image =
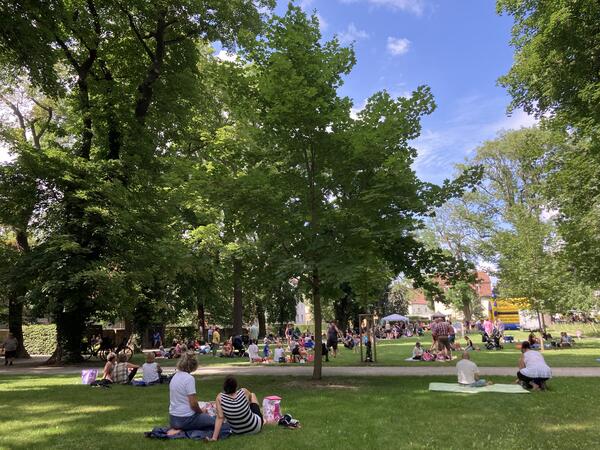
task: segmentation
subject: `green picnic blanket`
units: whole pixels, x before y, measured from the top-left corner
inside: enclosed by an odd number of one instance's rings
[[[429,390],[431,391],[450,392],[474,394],[484,392],[493,392],[502,393],[521,394],[528,393],[530,392],[519,385],[515,384],[495,384],[479,388],[459,385],[458,383],[429,383]]]

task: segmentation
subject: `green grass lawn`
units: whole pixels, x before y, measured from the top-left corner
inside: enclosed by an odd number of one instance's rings
[[[546,350],[544,356],[551,367],[592,367],[600,364],[595,359],[600,357],[600,338],[593,337],[584,339],[576,343],[574,348]],[[412,349],[417,339],[413,337],[396,340],[380,340],[377,344],[377,365],[384,366],[434,366],[442,364],[455,364],[457,361],[447,362],[408,362],[404,360],[411,356]],[[505,345],[503,350],[495,351],[485,350],[479,335],[472,335],[472,341],[482,350],[472,352],[472,358],[480,367],[493,367],[516,366],[521,352],[512,344]],[[337,358],[330,357],[330,362],[324,364],[331,366],[350,366],[361,365],[360,354],[347,349],[340,345],[340,352]],[[246,358],[215,358],[210,355],[198,355],[200,366],[215,365],[250,365]],[[431,345],[431,336],[427,334],[418,340],[427,348]],[[163,367],[170,367],[175,365],[177,360],[157,360]],[[509,332],[518,340],[525,340],[528,333],[520,332]],[[141,365],[144,361],[143,355],[138,354],[134,356],[133,362]],[[460,344],[464,346],[464,341],[459,339]],[[101,365],[97,361],[95,365]]]
[[[454,377],[345,378],[324,380],[318,383],[302,378],[260,377],[240,377],[241,384],[255,391],[259,397],[275,393],[283,397],[282,408],[302,421],[303,429],[287,430],[268,425],[260,435],[245,437],[233,437],[218,443],[205,444],[191,441],[156,441],[143,437],[143,432],[167,422],[168,386],[141,388],[117,385],[109,389],[99,389],[81,385],[78,376],[31,377],[25,376],[1,376],[0,383],[0,449],[56,448],[74,449],[85,448],[127,449],[186,448],[209,445],[216,449],[303,449],[448,448],[543,448],[547,449],[594,448],[598,445],[597,425],[600,420],[600,390],[596,379],[562,378],[550,381],[550,391],[519,395],[485,393],[473,395],[428,392],[428,383],[432,381],[454,381]],[[197,386],[200,399],[212,399],[220,389],[220,378],[198,378]],[[513,379],[497,377],[494,381],[509,382]]]

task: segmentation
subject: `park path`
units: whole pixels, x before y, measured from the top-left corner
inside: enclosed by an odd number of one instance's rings
[[[409,367],[359,366],[329,367],[325,366],[322,373],[326,377],[410,376],[435,376],[456,375],[456,370],[454,366],[415,366]],[[200,376],[220,376],[234,373],[241,376],[312,376],[312,366],[253,366],[221,365],[219,366],[201,366],[194,374]],[[16,374],[21,375],[52,375],[79,374],[87,365],[62,367],[46,366],[39,365],[48,357],[35,357],[25,362],[21,362],[11,367],[0,366],[0,375]],[[557,367],[552,369],[554,377],[600,377],[600,367]],[[513,367],[480,367],[480,373],[484,376],[515,376],[517,369]],[[166,374],[174,372],[174,367],[165,367],[164,370]]]

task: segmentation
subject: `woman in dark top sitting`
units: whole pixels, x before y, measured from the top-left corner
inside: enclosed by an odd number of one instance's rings
[[[256,395],[244,388],[238,389],[237,380],[232,376],[227,376],[224,381],[223,392],[217,395],[216,400],[216,406],[217,416],[213,436],[211,440],[216,441],[219,436],[223,422],[226,418],[231,429],[234,434],[256,434],[262,430],[263,422],[263,418]]]

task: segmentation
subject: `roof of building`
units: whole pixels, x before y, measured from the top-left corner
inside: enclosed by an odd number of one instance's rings
[[[474,286],[479,298],[488,297],[492,297],[492,285],[491,280],[489,276],[486,272],[482,271],[477,271],[476,275],[477,277],[477,281]],[[428,303],[422,290],[418,289],[414,289],[412,292],[412,297],[409,303],[413,305],[416,304],[424,305],[428,304]],[[449,288],[443,280],[440,280],[439,283],[443,290]]]

